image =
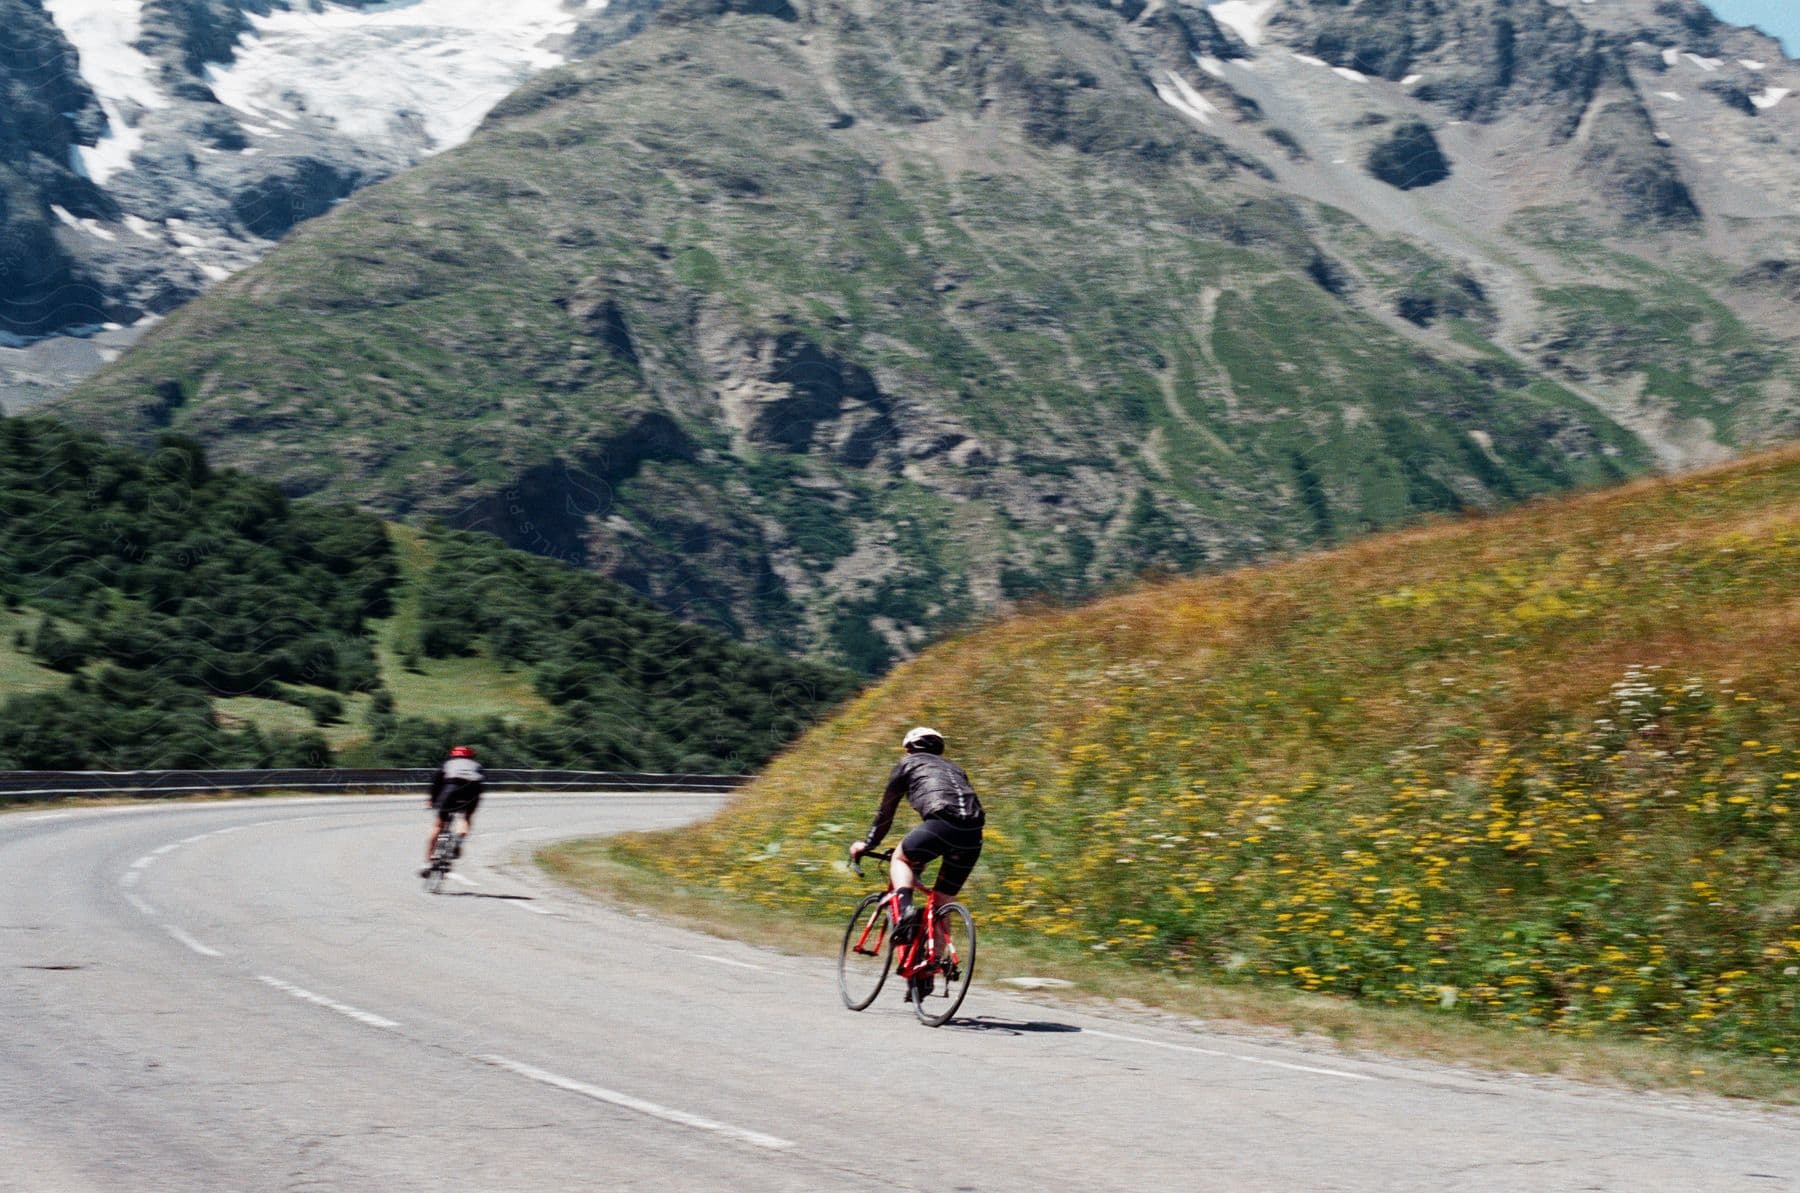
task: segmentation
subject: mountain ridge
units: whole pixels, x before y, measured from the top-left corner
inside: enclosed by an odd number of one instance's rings
[[[650,0],[617,0],[592,10],[584,0],[529,0],[500,12],[473,0],[420,0],[401,6],[367,0],[153,0],[125,5],[99,0],[8,0],[0,9],[0,87],[9,111],[0,120],[0,187],[8,197],[0,216],[0,400],[17,410],[67,389],[168,312],[257,259],[296,224],[324,213],[352,191],[461,140],[495,100],[536,69],[596,51],[642,26]]]
[[[1476,507],[1712,457],[1794,431],[1793,336],[1777,298],[1794,245],[1794,212],[1775,211],[1717,257],[1722,228],[1746,221],[1714,181],[1675,170],[1701,218],[1653,218],[1608,206],[1609,185],[1670,164],[1659,138],[1760,120],[1727,105],[1667,118],[1644,107],[1638,72],[1666,66],[1664,52],[1597,33],[1552,4],[1572,64],[1606,62],[1568,131],[1570,99],[1550,97],[1559,125],[1489,70],[1426,97],[1311,51],[1434,80],[1420,49],[1371,61],[1353,38],[1321,45],[1382,6],[1283,6],[1266,27],[1185,5],[933,5],[925,31],[909,5],[807,3],[764,16],[710,2],[664,6],[635,39],[528,85],[494,109],[476,140],[307,224],[269,261],[184,312],[61,410],[114,429],[172,424],[203,436],[226,461],[389,512],[431,514],[608,572],[671,609],[761,641],[878,668],[942,626],[1024,599],[1079,594],[1147,568],[1217,567],[1441,510]],[[1447,175],[1406,190],[1369,175],[1363,158],[1412,120],[1444,149]],[[1791,170],[1796,142],[1765,121],[1750,131],[1777,139],[1768,171]],[[1733,278],[1758,276],[1771,298],[1747,302]],[[1488,123],[1444,118],[1443,104],[1489,114]]]

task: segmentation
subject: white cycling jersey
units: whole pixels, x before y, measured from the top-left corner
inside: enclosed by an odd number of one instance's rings
[[[480,765],[473,759],[458,757],[447,759],[440,772],[446,781],[460,784],[484,781],[484,773]]]

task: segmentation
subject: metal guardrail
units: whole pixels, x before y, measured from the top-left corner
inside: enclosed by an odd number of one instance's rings
[[[435,773],[433,769],[339,769],[315,770],[159,771],[96,772],[0,772],[0,803],[82,796],[130,796],[142,798],[170,798],[184,795],[271,791],[326,793],[349,791],[394,792],[423,791]],[[717,792],[737,789],[751,781],[748,776],[685,775],[502,769],[486,770],[489,791],[586,791],[593,790]]]

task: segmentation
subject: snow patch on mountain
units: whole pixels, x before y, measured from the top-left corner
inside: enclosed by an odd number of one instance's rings
[[[244,125],[254,135],[271,135],[304,118],[324,118],[342,134],[359,142],[396,141],[433,153],[467,141],[492,106],[533,74],[567,62],[556,43],[574,31],[581,17],[605,4],[558,0],[414,0],[374,8],[329,7],[319,12],[281,11],[253,20],[254,34],[239,44],[233,62],[208,68],[208,83],[222,102],[255,123]]]
[[[1279,0],[1227,0],[1211,5],[1207,10],[1215,22],[1229,29],[1248,46],[1257,47],[1262,44],[1262,27],[1267,18],[1278,5]]]
[[[1204,126],[1212,126],[1220,110],[1178,75],[1172,72],[1165,72],[1166,82],[1156,82],[1155,92],[1163,102]]]
[[[137,110],[163,107],[165,99],[153,81],[154,63],[134,45],[141,32],[141,4],[114,0],[44,0],[43,8],[77,51],[81,74],[95,94],[108,120],[108,132],[94,147],[76,146],[71,166],[102,185],[130,163],[131,155],[142,145],[143,137],[136,127]]]

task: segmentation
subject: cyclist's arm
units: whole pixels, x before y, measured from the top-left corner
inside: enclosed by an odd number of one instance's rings
[[[891,774],[872,825],[864,839],[865,848],[871,849],[879,844],[891,827],[898,805],[908,786],[908,775],[903,762],[896,766]]]

